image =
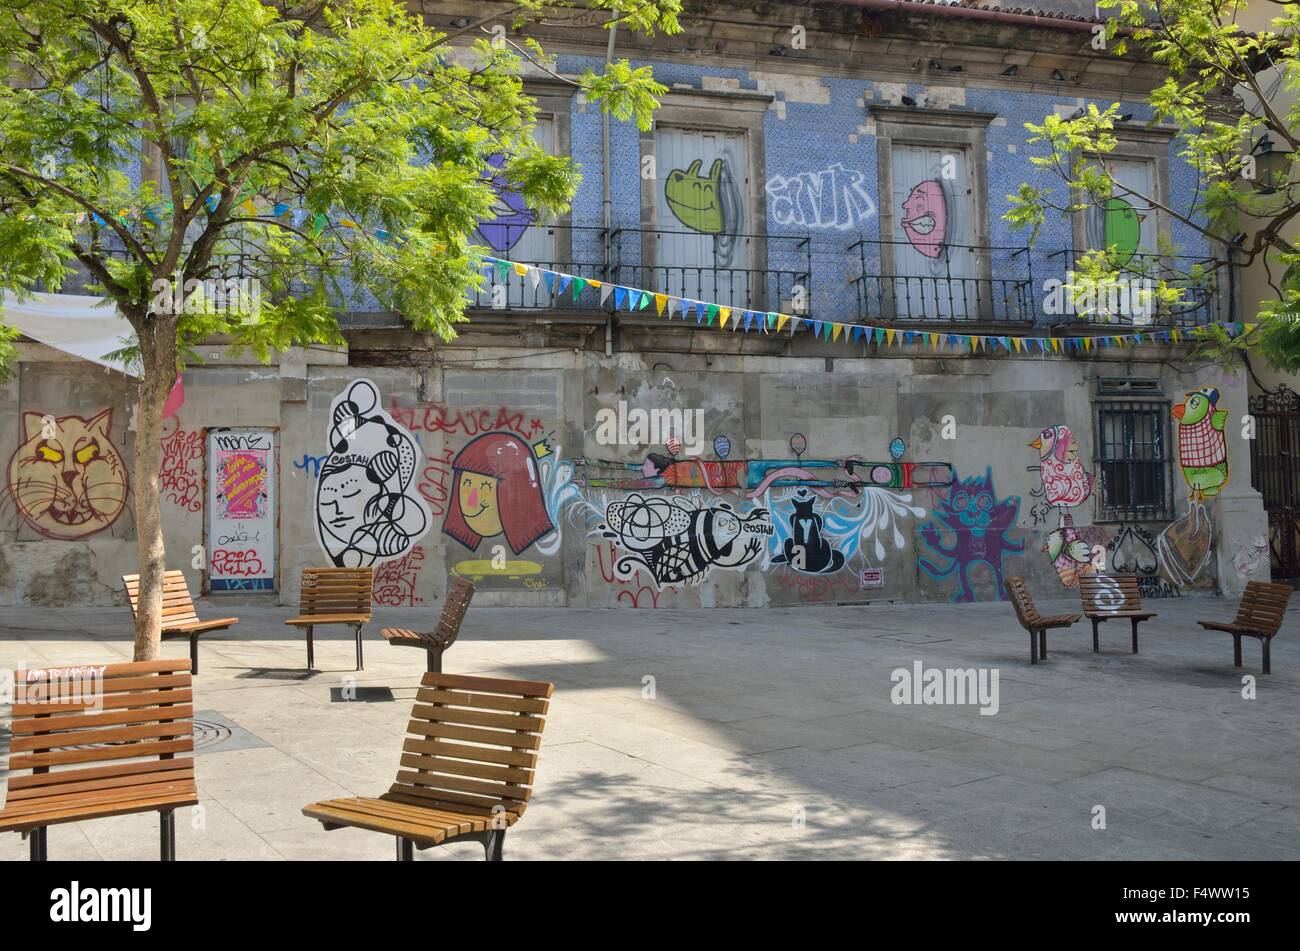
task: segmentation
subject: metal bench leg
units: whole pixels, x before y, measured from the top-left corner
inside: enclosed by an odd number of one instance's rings
[[[1099,622],[1095,617],[1092,621],[1092,628],[1093,650],[1094,653],[1099,653]]]
[[[199,672],[198,643],[199,634],[193,634],[190,638],[191,674],[196,676]]]
[[[362,633],[362,625],[358,624],[355,631],[356,643],[356,668],[359,672],[364,667],[363,660]]]
[[[175,819],[173,810],[160,811],[160,860],[164,862],[175,861]]]
[[[1039,653],[1040,659],[1045,660],[1047,656],[1046,645],[1046,627],[1039,630]]]
[[[1263,665],[1262,669],[1264,674],[1271,674],[1271,661],[1270,654],[1271,638],[1266,637],[1262,639],[1262,655]]]
[[[313,629],[312,625],[306,626],[307,652],[307,667],[309,671],[314,669],[314,652]]]
[[[1234,666],[1239,668],[1242,667],[1242,646],[1240,634],[1233,634],[1234,648]]]
[[[506,829],[498,829],[491,832],[485,843],[485,857],[487,861],[502,861],[504,840],[506,833]]]
[[[1138,630],[1139,620],[1134,618],[1135,619],[1131,619],[1132,629],[1132,654],[1139,654],[1138,639]]]
[[[442,673],[442,650],[435,648],[431,648],[427,650],[427,672],[434,673]]]
[[[1029,630],[1031,654],[1031,664],[1038,664],[1037,645],[1037,633],[1034,629]]]
[[[47,862],[47,835],[48,827],[40,827],[29,831],[28,835],[29,841],[30,861],[37,862]]]
[[[413,861],[414,849],[414,844],[412,840],[402,837],[396,837],[396,845],[397,861]]]

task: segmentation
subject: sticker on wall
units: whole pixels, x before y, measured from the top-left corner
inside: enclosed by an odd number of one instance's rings
[[[211,555],[207,569],[207,588],[211,591],[274,590],[276,574],[276,462],[273,431],[220,428],[208,430],[206,447],[207,479],[206,538]]]
[[[336,567],[372,566],[402,556],[430,529],[433,520],[427,504],[413,484],[422,467],[423,454],[418,442],[382,408],[378,387],[366,378],[351,382],[332,402],[328,432],[329,455],[320,468],[315,497],[315,524],[318,543]]]
[[[67,415],[58,417],[38,412],[23,412],[23,440],[11,457],[7,473],[8,489],[19,513],[31,528],[50,539],[71,540],[84,539],[111,527],[125,509],[129,485],[126,464],[111,439],[113,409],[109,407],[92,416]]]

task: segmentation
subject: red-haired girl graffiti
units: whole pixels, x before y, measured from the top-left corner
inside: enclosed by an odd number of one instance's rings
[[[461,450],[452,462],[455,485],[442,531],[474,551],[483,539],[504,533],[512,552],[517,555],[538,539],[553,531],[554,526],[547,512],[537,464],[532,448],[526,440],[512,433],[494,432],[477,436]]]

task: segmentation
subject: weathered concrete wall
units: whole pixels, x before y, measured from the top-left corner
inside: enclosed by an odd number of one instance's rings
[[[330,404],[359,377],[377,384],[381,409],[418,444],[424,459],[404,484],[410,505],[427,509],[430,525],[378,567],[377,595],[387,603],[437,605],[451,575],[475,579],[485,603],[625,607],[761,606],[878,600],[982,600],[1000,597],[1004,577],[1021,574],[1042,595],[1061,594],[1091,562],[1143,574],[1149,594],[1175,595],[1181,586],[1236,591],[1246,575],[1232,561],[1264,530],[1259,498],[1249,487],[1249,445],[1241,434],[1245,380],[1165,359],[940,357],[916,354],[859,359],[667,353],[516,352],[465,347],[427,355],[422,366],[307,365],[299,353],[272,367],[233,365],[226,359],[185,373],[185,404],[168,425],[161,482],[169,562],[185,570],[195,592],[216,540],[204,538],[206,429],[257,426],[275,432],[278,599],[293,604],[302,566],[330,563],[317,540],[318,482],[330,466]],[[47,416],[62,440],[99,433],[99,455],[132,465],[131,386],[120,377],[28,347],[17,376],[0,391],[0,446],[9,463],[0,540],[0,602],[45,604],[114,602],[122,573],[135,570],[134,522],[129,504],[118,506],[106,462],[90,461],[68,477],[99,514],[80,524],[50,526],[39,496],[27,488],[57,466],[35,459]],[[1097,379],[1128,376],[1158,380],[1162,398],[1176,405],[1195,388],[1214,386],[1228,418],[1226,441],[1231,479],[1221,494],[1193,507],[1175,456],[1168,472],[1174,519],[1123,524],[1099,519],[1099,489],[1069,510],[1073,532],[1060,524],[1066,509],[1046,503],[1038,451],[1028,445],[1047,428],[1069,427],[1083,472],[1095,474]],[[931,471],[928,486],[876,487],[868,463],[893,464],[892,441],[902,439],[901,462],[951,465],[953,484]],[[459,483],[467,476],[496,492],[497,528],[471,515]],[[691,428],[636,433],[635,411],[680,410]],[[457,501],[472,531],[473,545],[452,536]],[[1067,553],[1055,567],[1044,549],[1056,543]],[[626,432],[608,437],[622,406]],[[378,491],[358,468],[357,491]],[[379,533],[402,518],[374,517]],[[270,595],[220,593],[233,602]],[[385,495],[374,511],[390,510],[394,499]],[[685,443],[672,458],[670,434]]]

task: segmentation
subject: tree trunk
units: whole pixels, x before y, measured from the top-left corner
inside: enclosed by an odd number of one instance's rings
[[[141,661],[158,659],[160,651],[163,583],[166,560],[160,508],[159,475],[161,463],[162,413],[177,373],[175,323],[168,318],[155,316],[144,320],[139,334],[143,379],[139,386],[134,453],[135,513],[140,584],[134,636],[134,660]]]

